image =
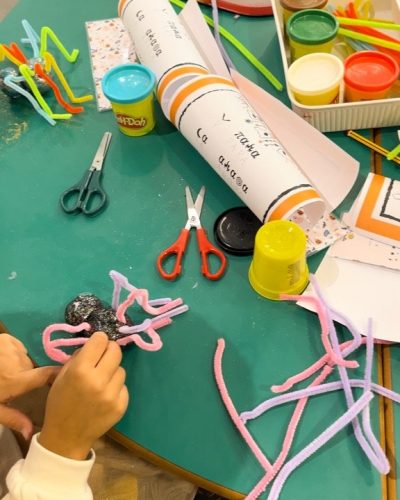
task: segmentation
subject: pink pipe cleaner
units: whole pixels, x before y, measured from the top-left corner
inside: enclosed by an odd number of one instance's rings
[[[272,466],[259,447],[243,423],[240,419],[235,407],[228,393],[222,373],[222,358],[225,347],[225,341],[222,339],[218,339],[217,348],[214,357],[214,372],[217,385],[223,402],[233,422],[263,468],[268,471],[272,471]]]
[[[136,287],[129,283],[127,278],[119,272],[112,270],[109,274],[114,284],[114,288],[112,298],[112,309],[117,310],[119,304],[120,294],[122,288],[130,292],[137,289]],[[171,298],[161,298],[149,300],[149,304],[153,306],[162,305],[166,304],[172,300]],[[142,298],[138,297],[137,301],[141,306],[141,299]]]
[[[112,299],[112,308],[116,313],[116,317],[119,322],[125,324],[118,329],[118,333],[124,335],[115,341],[122,346],[133,343],[143,350],[154,351],[160,350],[163,344],[159,335],[156,330],[172,323],[172,317],[187,311],[189,306],[182,304],[182,298],[173,300],[166,298],[149,301],[149,295],[147,290],[137,288],[130,284],[126,277],[116,271],[111,271],[110,276],[114,283],[114,287]],[[43,331],[43,345],[46,353],[51,359],[64,364],[71,356],[57,348],[64,346],[75,346],[84,344],[88,341],[88,337],[76,337],[69,339],[59,339],[51,340],[51,335],[56,331],[64,331],[68,333],[77,333],[83,330],[88,331],[92,330],[90,323],[84,322],[77,326],[73,326],[65,323],[50,325]],[[136,301],[146,312],[156,317],[146,319],[138,325],[126,325],[126,319],[125,314],[128,307]],[[122,287],[130,292],[124,303],[118,304]],[[148,341],[142,338],[138,333],[146,333],[150,340]]]
[[[150,314],[156,315],[164,313],[182,304],[182,299],[176,299],[167,303],[157,308],[153,307],[149,304],[148,297],[148,291],[144,289],[136,289],[131,292],[123,303],[119,305],[116,314],[118,320],[123,323],[126,323],[125,317],[125,313],[128,307],[134,303],[136,299],[140,297],[141,301],[141,306],[144,310]]]
[[[123,338],[118,339],[117,342],[120,346],[126,345],[131,342],[133,342],[139,347],[145,350],[150,351],[155,351],[160,350],[163,344],[159,335],[155,330],[155,328],[160,328],[167,325],[172,323],[172,320],[169,318],[164,318],[158,322],[154,323],[154,328],[150,327],[143,331],[145,331],[152,341],[151,343],[145,341],[137,334],[133,334]]]
[[[275,463],[271,465],[241,420],[228,393],[222,372],[222,358],[225,346],[224,339],[219,339],[214,358],[214,372],[220,394],[226,408],[233,422],[257,459],[267,473],[253,489],[246,498],[250,500],[257,497],[262,492],[277,473],[284,462],[289,452],[297,426],[302,415],[307,398],[299,401],[294,411],[286,433],[281,451]],[[326,367],[326,370],[313,382],[318,385],[322,380],[326,378],[332,369],[331,367]]]
[[[272,481],[283,465],[290,451],[298,425],[309,397],[302,397],[297,403],[288,426],[283,443],[281,451],[277,459],[274,463],[272,473],[268,473],[258,482],[250,493],[246,497],[247,500],[252,500],[257,498],[266,488],[271,481]],[[320,385],[332,371],[334,369],[329,366],[325,366],[319,376],[312,382],[310,387]]]
[[[76,326],[73,326],[65,323],[51,324],[43,331],[42,341],[45,352],[53,360],[61,363],[65,363],[71,357],[56,347],[62,345],[67,346],[83,345],[88,339],[86,338],[79,338],[51,340],[51,334],[57,331],[65,331],[69,333],[77,333],[83,331],[81,330],[89,331],[91,327],[88,323],[82,323]]]
[[[336,365],[340,366],[344,366],[350,368],[356,368],[360,365],[355,361],[347,361],[340,357],[336,355],[329,341],[329,327],[325,318],[325,313],[321,303],[316,297],[307,295],[291,295],[281,294],[280,297],[281,300],[297,301],[302,300],[313,303],[316,309],[317,314],[321,324],[321,337],[323,345],[329,357],[329,362]]]
[[[275,476],[277,476],[268,499],[276,500],[287,476],[311,454],[325,443],[347,424],[352,423],[357,440],[370,460],[380,472],[388,473],[388,462],[371,428],[369,414],[369,402],[373,397],[371,389],[396,401],[400,401],[400,395],[371,382],[371,375],[373,348],[373,341],[370,326],[367,330],[367,339],[363,338],[348,319],[336,311],[330,309],[320,296],[313,299],[321,325],[321,338],[326,354],[311,366],[299,374],[291,377],[282,386],[273,386],[275,391],[287,390],[296,383],[309,377],[322,368],[321,374],[315,378],[308,388],[268,400],[251,412],[243,412],[239,418],[244,425],[248,420],[256,417],[271,407],[290,401],[298,400],[285,436],[281,452],[272,467],[245,426],[238,421],[238,414],[228,393],[222,372],[222,356],[225,345],[223,339],[219,339],[214,359],[214,372],[220,394],[228,412],[242,436],[261,465],[263,460],[266,473],[245,499],[253,500],[259,496]],[[296,428],[309,396],[337,389],[344,389],[349,410],[332,424],[318,437],[285,465],[283,465],[292,444]],[[365,379],[361,381],[347,378],[346,368],[359,366],[354,362],[345,360],[346,357],[359,347],[363,343],[367,344],[365,371]],[[339,345],[333,323],[329,315],[330,311],[346,325],[354,338]],[[320,384],[332,371],[337,366],[342,380],[328,384]],[[364,388],[364,394],[358,401],[354,401],[351,391],[351,386],[360,386]],[[283,296],[286,300],[304,300],[304,297]],[[362,426],[366,437],[361,432],[358,419],[360,411],[362,415]],[[329,341],[329,335],[332,340],[332,347]],[[375,343],[387,343],[382,340]],[[267,461],[268,467],[263,459]]]

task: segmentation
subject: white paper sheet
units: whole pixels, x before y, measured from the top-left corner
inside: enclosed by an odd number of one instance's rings
[[[396,342],[400,342],[400,327],[398,319],[398,313],[400,309],[400,296],[397,292],[400,275],[398,271],[358,262],[331,257],[328,250],[315,275],[327,301],[332,307],[349,318],[361,334],[366,335],[368,321],[370,317],[373,322],[373,336],[378,339]],[[299,301],[299,305],[309,310],[314,310],[310,303]],[[311,284],[303,294],[315,295]]]
[[[207,68],[207,64],[196,47],[168,0],[129,0],[120,4],[119,12],[122,8],[122,20],[133,41],[136,53],[140,61],[152,69],[158,82],[164,74],[172,68],[186,63],[195,64]]]
[[[215,40],[208,26],[205,22],[197,22],[197,19],[202,18],[202,14],[199,6],[196,0],[187,0],[184,10],[183,8],[178,16],[186,30],[190,36],[197,49],[202,56],[208,67],[211,73],[230,78],[230,74],[222,56],[219,50],[215,49],[216,45]]]
[[[304,211],[308,228],[320,219],[326,208],[330,211],[342,201],[357,176],[358,163],[314,129],[302,137],[302,126],[312,128],[282,105],[287,113],[285,128],[276,124],[272,115],[268,117],[272,124],[262,119],[244,96],[242,90],[238,93],[227,79],[226,69],[216,44],[212,37],[195,0],[189,0],[182,12],[180,21],[167,0],[121,0],[119,9],[124,23],[130,33],[140,60],[154,71],[158,80],[157,96],[166,115],[253,212],[263,221],[290,218],[299,208]],[[300,151],[292,145],[290,153],[280,140],[279,134],[285,135],[287,145],[292,139]],[[291,121],[297,118],[301,123],[291,127]],[[239,84],[245,87],[245,78]],[[237,80],[241,79],[240,75],[234,74]],[[289,127],[291,133],[283,133]],[[310,146],[304,146],[310,138]]]
[[[290,155],[294,158],[302,171],[316,189],[321,193],[327,204],[328,211],[334,210],[345,198],[357,178],[359,170],[359,162],[352,157],[328,138],[287,107],[283,103],[239,73],[232,71],[231,73],[234,80],[241,92],[277,137]]]
[[[386,267],[390,269],[400,270],[400,248],[393,245],[389,245],[358,234],[351,231],[346,237],[335,242],[330,249],[330,256],[344,259],[367,263],[372,265]]]
[[[353,228],[355,232],[386,244],[400,246],[400,181],[395,180],[376,174],[370,173],[367,178],[361,190],[349,212],[343,216],[349,226]]]

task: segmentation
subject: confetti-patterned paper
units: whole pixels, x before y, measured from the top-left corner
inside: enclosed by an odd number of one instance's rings
[[[117,65],[135,62],[136,56],[131,40],[120,19],[117,18],[94,21],[89,21],[85,23],[88,39],[91,61],[92,71],[95,87],[98,111],[102,111],[111,109],[110,103],[103,93],[101,86],[101,80],[106,72]]]
[[[319,221],[312,227],[307,228],[307,224],[305,222],[305,215],[302,210],[298,210],[295,215],[291,219],[292,221],[300,225],[305,231],[307,238],[307,256],[309,256],[320,251],[329,246],[339,239],[342,238],[350,232],[349,228],[337,218],[334,214],[325,212]]]

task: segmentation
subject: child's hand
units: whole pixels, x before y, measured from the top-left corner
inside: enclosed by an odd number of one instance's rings
[[[120,365],[122,355],[120,347],[114,342],[109,341],[105,333],[96,332],[89,340],[64,366],[51,388],[47,401],[45,419],[42,431],[38,439],[41,445],[55,453],[72,459],[81,460],[86,458],[95,440],[102,435],[121,419],[126,410],[128,403],[128,393],[125,383],[125,371]]]
[[[22,433],[26,440],[32,436],[33,426],[31,420],[25,415],[19,411],[7,405],[8,403],[18,396],[45,385],[53,380],[59,370],[59,367],[50,366],[35,368],[27,353],[25,346],[17,339],[8,334],[0,334],[0,424]]]

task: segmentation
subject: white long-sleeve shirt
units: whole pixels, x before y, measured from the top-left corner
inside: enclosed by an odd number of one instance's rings
[[[88,478],[95,459],[94,451],[92,450],[89,459],[82,461],[69,459],[58,455],[42,447],[37,441],[38,433],[32,439],[26,458],[18,460],[8,473],[6,482],[9,493],[1,500],[93,500],[92,492],[88,484]],[[0,463],[4,450],[0,449]],[[8,431],[8,429],[0,430],[0,434]],[[10,450],[6,450],[7,457]]]

